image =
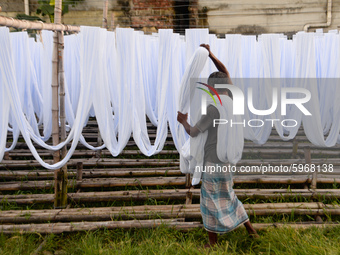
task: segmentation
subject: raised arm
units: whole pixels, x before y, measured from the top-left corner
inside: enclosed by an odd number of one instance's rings
[[[228,78],[230,82],[231,85],[232,83],[231,78],[229,73],[227,69],[223,63],[210,51],[210,46],[207,44],[202,44],[199,46],[206,48],[208,50],[210,59],[212,60],[218,70],[219,71],[224,73],[227,74]]]

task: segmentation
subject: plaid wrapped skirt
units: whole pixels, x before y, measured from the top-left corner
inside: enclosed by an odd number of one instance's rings
[[[242,204],[238,199],[233,189],[232,173],[214,174],[210,174],[203,172],[201,189],[200,208],[205,229],[211,232],[218,233],[225,233],[235,229],[242,224],[248,221],[248,216]],[[205,166],[212,166],[217,164],[210,163],[206,163]],[[220,166],[224,166],[221,163]]]

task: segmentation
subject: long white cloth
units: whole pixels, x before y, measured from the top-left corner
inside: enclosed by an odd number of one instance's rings
[[[232,99],[225,95],[220,95],[222,105],[214,105],[214,103],[211,99],[209,104],[214,106],[219,110],[220,119],[228,120],[228,124],[221,124],[218,126],[217,137],[217,143],[216,148],[218,159],[224,163],[236,164],[241,159],[244,145],[244,141],[243,128],[239,128],[238,126],[232,126],[231,123],[240,122],[240,116],[234,115],[233,112],[233,106]],[[203,133],[199,133],[199,135],[190,139],[189,152],[185,154],[185,159],[188,163],[189,168],[191,173],[193,173],[192,185],[196,185],[200,182],[202,171],[204,164],[204,147],[207,140],[208,130]],[[216,96],[214,100],[218,100]]]
[[[269,109],[272,104],[273,88],[277,88],[278,94],[284,88],[303,88],[311,91],[312,99],[304,105],[313,115],[307,117],[293,105],[287,105],[287,115],[282,117],[279,106],[277,111],[268,116],[255,116],[246,106],[244,118],[246,123],[252,119],[279,119],[274,125],[282,140],[293,139],[302,125],[308,138],[314,145],[331,147],[340,142],[339,136],[340,122],[340,87],[337,80],[340,74],[340,35],[336,32],[298,33],[289,41],[284,35],[261,35],[257,41],[255,36],[227,35],[224,40],[209,34],[207,29],[187,30],[185,37],[174,33],[170,30],[160,30],[158,34],[148,36],[130,29],[119,29],[114,33],[98,28],[83,27],[78,35],[65,36],[66,115],[69,133],[66,141],[56,146],[51,146],[45,143],[51,137],[52,127],[51,97],[52,53],[52,32],[43,31],[35,41],[24,32],[10,34],[8,28],[0,28],[1,47],[0,52],[0,107],[0,160],[5,152],[14,149],[21,133],[33,155],[43,166],[49,169],[59,168],[69,160],[79,141],[92,150],[108,148],[113,156],[117,156],[125,147],[132,133],[135,142],[144,155],[150,156],[157,153],[163,148],[169,126],[176,148],[181,154],[188,149],[188,136],[176,120],[177,111],[190,112],[190,123],[194,125],[200,116],[198,111],[189,110],[190,101],[195,102],[189,85],[192,78],[205,78],[216,69],[211,61],[207,61],[207,51],[198,46],[202,43],[209,43],[213,52],[227,67],[236,86],[248,97],[249,88],[253,89],[253,104],[256,109]],[[66,158],[60,163],[53,165],[46,164],[40,157],[31,141],[48,150],[57,150],[72,140],[72,144]],[[96,116],[104,145],[99,148],[95,148],[87,143],[82,135],[82,130],[90,116]],[[262,128],[244,127],[244,137],[256,143],[262,144],[267,141],[272,127],[269,121]],[[152,144],[149,138],[146,123],[146,115],[157,126],[156,141]],[[293,119],[297,121],[296,127],[289,128],[279,124],[285,119]],[[9,148],[5,148],[7,132],[13,133],[13,140]],[[185,168],[181,158],[181,171],[190,172]],[[43,127],[43,136],[38,131],[38,127]],[[293,98],[300,96],[293,93],[289,96]]]

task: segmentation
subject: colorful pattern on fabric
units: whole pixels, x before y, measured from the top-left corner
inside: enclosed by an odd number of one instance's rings
[[[238,199],[233,189],[232,174],[226,173],[215,175],[211,175],[208,173],[203,173],[201,192],[200,209],[202,214],[203,222],[205,229],[211,232],[220,233],[229,232],[249,220],[243,205]],[[215,166],[219,164],[206,163],[205,166]],[[224,166],[221,163],[220,166]]]

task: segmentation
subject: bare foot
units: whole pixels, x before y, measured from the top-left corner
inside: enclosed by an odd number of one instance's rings
[[[203,249],[207,250],[215,248],[217,245],[217,243],[213,244],[209,243],[206,243],[203,247]]]
[[[256,239],[260,238],[260,237],[256,231],[253,233],[249,233],[249,236],[254,239]]]
[[[206,249],[210,249],[211,247],[212,246],[208,243],[206,243],[203,248]]]
[[[253,227],[251,223],[249,222],[251,221],[248,221],[244,223],[244,227],[245,226],[248,233],[250,237],[254,238],[255,239],[259,238],[260,237],[257,232]]]

